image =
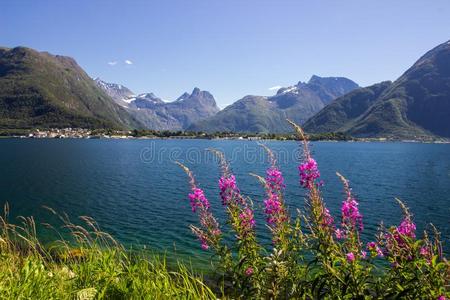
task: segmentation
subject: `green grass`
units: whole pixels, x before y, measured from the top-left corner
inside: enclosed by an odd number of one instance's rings
[[[204,284],[201,276],[196,274],[186,265],[179,263],[174,267],[168,267],[164,257],[128,251],[108,234],[100,231],[92,219],[83,216],[84,226],[77,225],[70,223],[66,217],[60,217],[64,222],[63,230],[68,230],[72,237],[70,241],[61,239],[54,243],[52,247],[44,248],[37,237],[35,223],[33,218],[21,218],[21,225],[8,224],[7,213],[0,220],[0,299],[217,299],[209,287]]]

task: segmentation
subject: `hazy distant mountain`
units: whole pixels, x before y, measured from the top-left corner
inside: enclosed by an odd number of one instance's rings
[[[327,77],[323,78],[315,75],[306,83],[300,82],[296,85],[279,89],[275,95],[270,97],[260,96],[247,96],[239,100],[218,113],[214,116],[204,120],[195,123],[187,129],[191,130],[211,132],[218,131],[249,132],[269,132],[274,133],[291,131],[290,127],[284,119],[289,118],[300,124],[304,123],[307,119],[313,115],[334,99],[347,93],[358,87],[358,85],[349,79],[341,77]]]
[[[0,128],[64,127],[73,127],[96,128],[102,127],[115,128],[131,128],[140,127],[140,123],[129,114],[126,110],[115,103],[110,97],[97,87],[95,82],[81,69],[73,58],[50,54],[46,52],[40,52],[24,47],[11,48],[0,48]]]
[[[308,121],[305,125],[305,129],[309,132],[342,131],[359,137],[386,137],[409,138],[419,138],[432,135],[450,137],[450,41],[436,47],[420,58],[417,62],[392,84],[384,83],[356,91],[336,100]],[[357,106],[361,109],[351,110]]]
[[[136,95],[130,90],[122,85],[111,83],[107,83],[97,78],[97,85],[112,97],[131,114],[142,123],[145,128],[157,130],[180,130],[184,129],[194,122],[198,121],[216,114],[219,109],[213,96],[208,92],[195,88],[191,94],[185,93],[172,102],[165,102],[152,93],[147,93]]]

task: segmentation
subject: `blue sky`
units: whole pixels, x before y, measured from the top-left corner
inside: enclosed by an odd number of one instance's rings
[[[308,80],[313,73],[322,76],[345,76],[364,86],[385,80],[394,80],[428,50],[450,38],[450,0],[421,1],[409,0],[384,1],[338,0],[323,1],[205,0],[118,1],[108,0],[46,1],[0,0],[0,45],[10,47],[21,45],[56,54],[72,56],[93,78],[98,76],[107,81],[124,84],[137,93],[151,91],[166,100],[173,100],[186,91],[192,91],[194,86],[211,91],[222,108],[247,94],[270,95],[274,93],[269,87],[286,86]]]

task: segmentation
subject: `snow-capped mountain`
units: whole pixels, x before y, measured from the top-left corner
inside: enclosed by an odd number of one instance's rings
[[[96,77],[95,81],[98,87],[102,89],[119,104],[128,110],[132,115],[149,129],[160,130],[179,130],[187,128],[192,123],[214,115],[220,110],[217,105],[213,95],[206,91],[202,91],[198,88],[194,88],[191,94],[185,92],[173,102],[166,102],[161,99],[152,93],[145,93],[136,95],[129,89],[122,85],[113,83],[107,83]]]
[[[122,102],[120,101],[134,96],[134,94],[131,90],[124,86],[119,84],[111,83],[106,82],[97,77],[94,80],[98,87],[99,87],[107,93],[111,98],[117,102]],[[122,105],[124,104],[122,103],[118,103]]]

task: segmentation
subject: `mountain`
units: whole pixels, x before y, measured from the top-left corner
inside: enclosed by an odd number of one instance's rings
[[[24,47],[0,48],[0,128],[65,127],[100,128],[125,128],[140,127],[140,123],[125,110],[114,102],[110,97],[97,87],[96,83],[84,72],[74,59],[65,56],[53,55],[46,52],[40,52]]]
[[[392,82],[387,81],[364,88],[357,89],[339,98],[324,108],[305,123],[304,128],[310,132],[318,132],[322,133],[331,132],[345,132],[351,124],[367,110],[378,98],[384,91],[392,85]]]
[[[119,104],[124,104],[120,101],[126,98],[132,97],[134,94],[131,90],[124,86],[119,84],[105,82],[98,77],[94,79],[94,80],[97,86],[100,88],[108,95]]]
[[[273,133],[288,132],[292,130],[285,120],[287,118],[291,119],[298,123],[302,124],[310,117],[336,98],[353,90],[359,87],[356,83],[346,78],[340,77],[320,77],[315,75],[306,83],[300,82],[296,85],[279,89],[275,95],[270,97],[260,96],[247,96],[239,100],[218,113],[214,116],[197,122],[188,127],[189,130],[210,132],[219,131],[248,132],[268,132]]]
[[[198,121],[216,114],[219,110],[215,100],[212,94],[206,91],[202,91],[198,88],[194,88],[191,94],[185,92],[173,102],[165,102],[152,93],[147,93],[136,95],[130,90],[122,85],[111,83],[107,83],[99,79],[96,79],[97,86],[102,89],[141,123],[146,129],[161,130],[181,130],[185,129],[194,122]]]
[[[372,137],[409,138],[418,139],[433,136],[450,137],[450,40],[434,48],[421,57],[418,61],[393,83],[384,83],[355,91],[334,101],[306,123],[305,128],[306,132],[316,133],[328,131],[338,131],[345,132],[357,137]]]

